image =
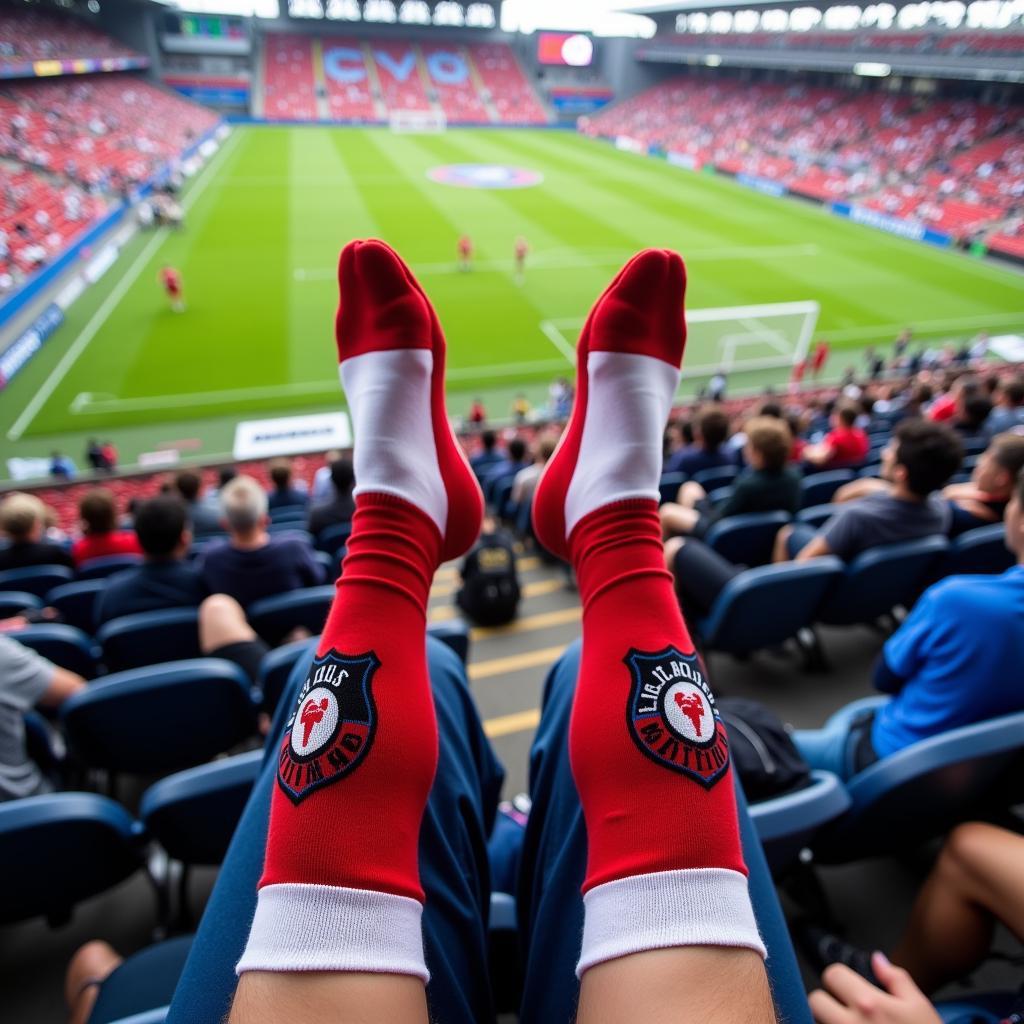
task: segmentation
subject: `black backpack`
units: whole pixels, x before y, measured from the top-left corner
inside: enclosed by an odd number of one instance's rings
[[[739,777],[748,802],[755,803],[804,788],[811,783],[810,767],[799,752],[784,724],[775,714],[757,701],[738,698],[724,698],[717,701],[717,707],[728,736],[733,766]]]
[[[520,595],[515,553],[511,541],[499,533],[484,534],[465,559],[461,571],[464,584],[456,596],[456,603],[471,621],[482,626],[504,625],[516,617]]]

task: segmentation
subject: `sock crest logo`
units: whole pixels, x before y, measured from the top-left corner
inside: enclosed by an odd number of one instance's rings
[[[376,731],[377,715],[370,685],[380,662],[373,652],[351,657],[334,649],[314,659],[306,679],[300,690],[296,707],[288,723],[278,756],[277,783],[293,803],[297,804],[317,789],[341,778],[355,770],[369,752]]]
[[[643,754],[666,768],[688,776],[709,790],[725,773],[729,765],[728,740],[715,706],[715,701],[696,654],[684,654],[673,646],[658,652],[647,652],[631,649],[624,660],[633,675],[627,711],[627,723],[632,738]]]

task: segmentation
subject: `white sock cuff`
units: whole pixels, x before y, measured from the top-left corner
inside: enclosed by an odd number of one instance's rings
[[[625,878],[596,886],[584,895],[585,914],[581,956],[576,971],[578,978],[591,967],[608,960],[647,950],[681,946],[733,946],[751,948],[765,958],[766,950],[758,931],[744,874],[728,869],[702,868],[659,872]]]
[[[429,981],[424,955],[421,926],[422,904],[410,898],[380,892],[313,884],[284,883],[265,886],[258,893],[257,905],[247,944],[236,970],[236,975],[248,971],[333,971],[408,974]]]

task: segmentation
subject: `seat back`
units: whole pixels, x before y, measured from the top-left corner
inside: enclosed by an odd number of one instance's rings
[[[7,570],[0,572],[0,590],[26,592],[42,598],[52,589],[64,583],[70,582],[75,578],[71,568],[59,565],[46,565]]]
[[[256,722],[250,682],[238,665],[221,659],[204,658],[119,672],[70,697],[62,706],[59,713],[73,753],[90,767],[135,774],[161,774],[203,763],[253,734]]]
[[[835,493],[842,485],[855,479],[856,475],[852,468],[810,474],[801,481],[801,509],[831,502]]]
[[[1001,522],[968,531],[953,540],[944,565],[944,575],[961,574],[999,574],[1012,567],[1016,559],[1006,546],[1005,528]]]
[[[272,716],[295,665],[304,656],[318,645],[319,637],[308,639],[296,641],[270,650],[262,659],[257,684],[262,696],[262,709]]]
[[[278,507],[270,510],[269,515],[273,523],[282,523],[287,522],[304,524],[308,513],[305,505],[288,505]]]
[[[7,879],[0,905],[0,923],[10,923],[42,915],[54,923],[66,921],[76,903],[109,889],[142,867],[141,828],[123,807],[104,797],[88,793],[60,793],[25,798],[0,805],[0,877]]]
[[[817,529],[824,525],[843,505],[830,503],[812,506],[802,509],[797,513],[796,520],[802,523],[806,523]]]
[[[80,581],[95,580],[101,580],[122,571],[139,565],[142,561],[142,556],[133,554],[123,554],[98,558],[90,559],[82,563],[77,570],[77,577]]]
[[[458,619],[428,624],[427,633],[440,641],[450,648],[457,654],[464,665],[468,662],[470,635],[469,627],[466,623]]]
[[[43,600],[36,595],[25,591],[1,591],[0,596],[0,619],[12,617],[29,610],[37,610],[43,607]]]
[[[102,578],[64,584],[55,588],[46,595],[46,603],[56,609],[66,623],[91,634],[95,631],[95,610],[99,596],[106,584]]]
[[[91,678],[96,674],[97,650],[91,638],[82,631],[70,625],[53,623],[38,623],[10,632],[9,636],[59,666],[87,678]]]
[[[850,799],[840,779],[830,772],[814,771],[811,785],[791,793],[750,805],[750,813],[763,847],[766,858],[774,876],[779,876],[798,862],[801,851],[807,847],[817,832],[826,824],[840,817],[850,805]]]
[[[352,529],[351,523],[343,523],[326,527],[316,536],[316,546],[321,550],[333,555],[346,545]]]
[[[790,521],[790,517],[786,512],[779,511],[737,515],[720,520],[711,527],[704,540],[713,549],[732,563],[753,567],[765,565],[771,561],[773,544],[780,529]]]
[[[874,622],[898,605],[911,606],[916,599],[932,568],[946,555],[950,545],[945,537],[933,536],[906,542],[880,546],[861,553],[847,566],[841,582],[831,591],[819,611],[818,620],[832,626]]]
[[[118,671],[200,656],[198,629],[198,610],[191,608],[142,612],[118,618],[105,623],[98,631],[97,638],[102,646],[104,660],[110,670]]]
[[[263,762],[263,750],[259,749],[179,772],[154,784],[142,796],[139,813],[149,835],[156,839],[171,857],[187,864],[220,865]]]
[[[733,482],[739,473],[738,467],[731,465],[727,465],[707,469],[699,471],[693,475],[693,481],[701,485],[708,494],[714,490],[727,486]]]
[[[726,585],[708,616],[697,625],[706,648],[745,655],[756,650],[781,644],[812,623],[823,596],[843,576],[842,562],[832,555],[799,563],[789,563],[752,569],[739,574]]]
[[[305,627],[312,635],[320,635],[336,590],[333,584],[306,588],[262,599],[253,603],[247,610],[247,617],[254,630],[268,642],[275,643],[296,627]]]
[[[671,472],[662,474],[659,485],[660,503],[675,502],[677,498],[680,486],[686,481],[687,477],[685,473],[677,472]]]
[[[851,804],[842,817],[824,829],[813,845],[818,858],[840,864],[861,857],[906,850],[913,844],[948,831],[956,824],[1004,808],[1021,798],[1020,777],[1024,762],[1024,711],[967,726],[927,739],[879,761],[846,782]]]

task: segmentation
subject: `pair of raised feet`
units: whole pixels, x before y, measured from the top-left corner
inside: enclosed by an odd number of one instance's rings
[[[432,519],[442,537],[441,560],[457,557],[474,543],[480,528],[483,501],[476,480],[451,429],[445,410],[444,385],[446,343],[432,304],[406,264],[383,241],[352,241],[342,251],[339,264],[340,300],[336,323],[340,371],[354,423],[356,493],[388,493],[406,499]],[[648,249],[631,259],[594,304],[577,345],[577,395],[572,417],[538,487],[533,508],[535,534],[544,547],[563,558],[570,558],[572,531],[584,516],[609,503],[632,499],[656,499],[661,468],[661,435],[678,382],[686,335],[684,314],[685,268],[674,251]]]

